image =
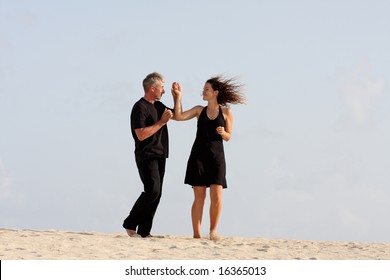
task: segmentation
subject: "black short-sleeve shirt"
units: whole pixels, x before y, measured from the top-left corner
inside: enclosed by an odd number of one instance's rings
[[[131,113],[131,130],[135,143],[135,156],[136,162],[138,162],[149,159],[158,158],[168,158],[169,150],[168,130],[167,125],[165,125],[153,135],[142,141],[138,140],[135,131],[135,129],[147,127],[152,125],[159,121],[165,109],[169,109],[160,101],[155,101],[153,105],[143,98],[142,98],[134,104]]]

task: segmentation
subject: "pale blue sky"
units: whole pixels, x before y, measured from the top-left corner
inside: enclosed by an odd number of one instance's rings
[[[390,242],[390,227],[387,216],[390,211],[390,106],[389,89],[390,69],[389,2],[384,0],[284,1],[204,1],[132,1],[102,0],[98,1],[0,0],[0,228],[59,229],[64,230],[117,232],[142,188],[134,161],[134,146],[129,127],[129,114],[133,103],[143,95],[142,80],[149,72],[158,71],[165,75],[167,91],[162,100],[168,106],[173,105],[169,88],[173,81],[179,81],[184,89],[183,104],[186,108],[203,103],[200,94],[205,80],[216,74],[237,75],[246,86],[247,105],[231,106],[235,117],[232,140],[225,144],[229,187],[224,192],[224,205],[218,231],[224,236],[275,237],[299,239]],[[162,199],[156,216],[153,232],[158,234],[191,235],[190,209],[192,201],[192,189],[183,183],[185,167],[195,134],[196,120],[185,122],[169,122],[171,144]],[[208,234],[208,207],[205,207],[203,233]]]

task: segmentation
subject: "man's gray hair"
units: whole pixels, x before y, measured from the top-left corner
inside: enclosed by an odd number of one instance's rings
[[[151,86],[155,86],[156,85],[160,82],[164,82],[164,78],[160,73],[154,72],[149,74],[148,74],[143,81],[143,87],[145,92],[149,90]]]

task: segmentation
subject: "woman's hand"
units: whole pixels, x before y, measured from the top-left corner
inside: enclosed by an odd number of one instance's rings
[[[171,91],[172,95],[175,99],[178,98],[180,99],[182,95],[182,91],[181,86],[178,82],[174,82],[172,85]]]
[[[220,126],[216,128],[217,133],[221,135],[222,137],[225,132],[225,128],[222,126]]]

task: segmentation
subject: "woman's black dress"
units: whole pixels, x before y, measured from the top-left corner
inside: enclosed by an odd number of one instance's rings
[[[185,178],[185,184],[188,184],[192,186],[204,186],[208,187],[212,184],[222,185],[224,189],[227,188],[226,175],[226,164],[222,137],[217,133],[216,129],[219,125],[225,127],[225,121],[223,116],[221,107],[220,106],[218,116],[213,120],[209,119],[207,115],[207,106],[203,108],[203,109],[198,119],[196,139],[195,139],[187,165],[187,168]]]

